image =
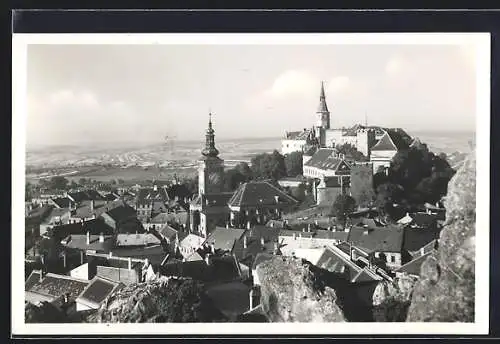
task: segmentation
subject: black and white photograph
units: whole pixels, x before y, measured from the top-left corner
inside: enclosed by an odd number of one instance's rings
[[[12,297],[13,326],[21,334],[68,334],[323,333],[422,333],[475,334],[488,332],[489,258],[490,34],[403,34],[157,34],[13,35],[13,266]]]

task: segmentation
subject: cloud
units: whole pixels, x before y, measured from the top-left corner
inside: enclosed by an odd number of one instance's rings
[[[309,96],[313,90],[317,90],[319,86],[319,83],[315,76],[308,72],[300,70],[288,70],[277,77],[269,90],[265,91],[265,94],[276,97],[299,96]]]
[[[62,89],[51,93],[44,97],[28,95],[28,121],[27,125],[28,143],[35,143],[40,142],[54,144],[89,142],[119,141],[128,136],[136,138],[140,136],[144,128],[144,124],[150,121],[142,121],[140,116],[126,102],[119,100],[106,102],[98,98],[94,92],[87,90]]]

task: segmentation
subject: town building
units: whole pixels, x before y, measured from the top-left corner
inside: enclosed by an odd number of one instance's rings
[[[258,224],[263,225],[272,219],[280,219],[283,213],[291,210],[299,203],[295,199],[267,181],[251,181],[243,184],[236,190],[228,202],[227,205],[230,211],[230,227],[248,227]]]
[[[215,145],[215,132],[212,126],[211,112],[209,118],[208,128],[206,132],[206,140],[201,159],[199,160],[198,175],[198,194],[190,204],[190,230],[196,232],[205,237],[218,225],[224,226],[229,214],[229,209],[226,204],[232,196],[232,192],[224,192],[224,160],[219,157],[219,152]]]
[[[410,137],[400,129],[387,129],[384,134],[372,148],[371,147],[370,161],[373,165],[373,169],[374,173],[378,173],[382,168],[382,170],[390,167],[390,164],[393,158],[397,153],[398,151],[409,148],[409,143]]]
[[[282,146],[281,153],[284,155],[289,154],[293,152],[304,152],[306,148],[310,145],[315,144],[316,142],[315,132],[311,129],[304,128],[302,131],[286,132],[282,141]]]
[[[94,309],[98,309],[105,300],[109,296],[118,290],[124,287],[122,283],[114,281],[97,276],[95,276],[85,288],[75,301],[76,303],[76,311],[82,311]]]

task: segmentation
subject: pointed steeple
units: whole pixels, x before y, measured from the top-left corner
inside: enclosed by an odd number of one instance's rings
[[[320,101],[317,112],[320,113],[328,113],[329,111],[326,103],[326,99],[324,87],[324,83],[322,80],[321,84],[320,99]]]
[[[211,119],[212,115],[210,111],[209,113],[209,117],[208,128],[206,131],[206,142],[205,147],[202,151],[202,155],[209,157],[217,157],[219,153],[215,146],[215,132],[212,126],[212,121]]]

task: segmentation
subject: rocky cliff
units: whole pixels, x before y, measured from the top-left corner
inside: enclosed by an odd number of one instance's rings
[[[333,289],[325,285],[319,275],[310,269],[311,265],[297,258],[277,256],[272,259],[260,264],[257,269],[261,284],[261,301],[264,311],[271,322],[345,322],[343,312],[337,304],[337,296]]]
[[[204,287],[202,283],[189,279],[167,278],[163,277],[154,281],[130,285],[117,291],[109,297],[95,314],[88,317],[87,322],[109,323],[144,322],[206,322],[225,321],[224,317],[213,305],[204,292]]]
[[[422,266],[422,277],[416,285],[413,292],[412,302],[408,313],[407,322],[474,322],[475,274],[475,258],[476,182],[476,159],[475,151],[465,160],[463,165],[457,172],[448,185],[448,193],[445,199],[445,206],[447,210],[447,218],[439,240],[439,248],[436,254],[426,260]]]

